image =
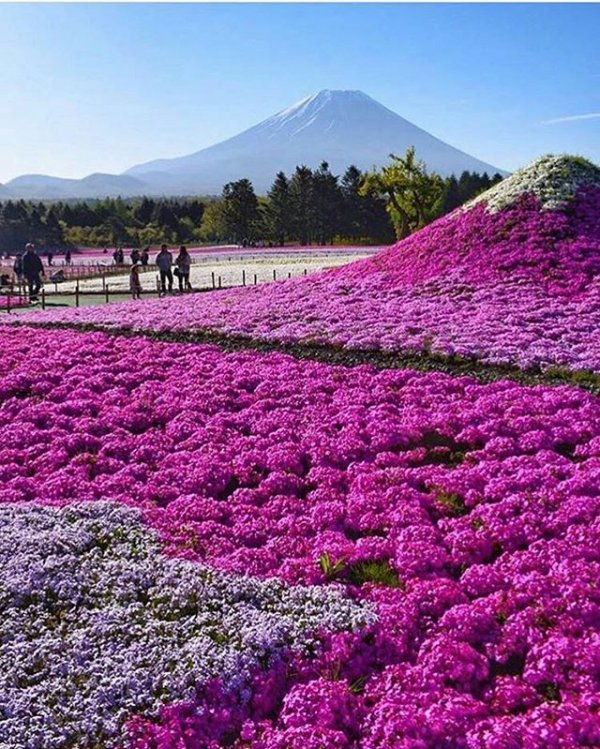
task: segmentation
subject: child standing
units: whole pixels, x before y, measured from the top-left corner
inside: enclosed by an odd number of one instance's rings
[[[140,299],[142,290],[141,282],[139,274],[140,263],[134,263],[131,268],[130,275],[130,288],[132,295],[133,299]]]

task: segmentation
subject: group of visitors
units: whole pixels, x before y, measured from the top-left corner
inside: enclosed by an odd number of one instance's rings
[[[191,291],[190,274],[192,259],[186,247],[182,245],[175,260],[167,245],[163,244],[155,259],[155,263],[159,272],[161,294],[173,293],[174,275],[178,278],[179,292]],[[13,266],[13,271],[18,280],[22,280],[27,284],[30,301],[37,302],[42,280],[46,275],[43,263],[33,243],[28,243],[23,254],[17,256]],[[131,255],[130,289],[134,299],[141,297],[142,289],[140,274],[140,269],[150,264],[150,248],[147,247],[140,251],[136,249],[132,250]],[[122,248],[117,248],[113,253],[113,258],[117,264],[123,264],[124,256]],[[51,280],[55,282],[67,280],[62,270],[51,275]],[[65,255],[65,265],[71,265],[71,252],[69,249]]]
[[[178,256],[173,261],[173,255],[169,250],[167,245],[163,244],[155,259],[155,263],[158,269],[160,278],[160,289],[162,294],[173,293],[174,275],[178,277],[179,292],[192,290],[190,281],[191,257],[185,246],[181,245]],[[142,288],[139,273],[141,267],[149,264],[148,247],[134,259],[133,253],[138,251],[132,251],[132,264],[130,276],[130,289],[134,299],[141,297]]]
[[[144,267],[150,265],[150,247],[148,246],[141,250],[135,248],[131,250],[130,255],[131,265],[140,264]],[[125,265],[125,255],[122,247],[117,247],[112,254],[114,265]]]

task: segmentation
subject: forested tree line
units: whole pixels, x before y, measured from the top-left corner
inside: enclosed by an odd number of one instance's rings
[[[215,199],[112,198],[48,203],[43,202],[9,201],[0,204],[0,251],[16,251],[30,241],[42,248],[69,246],[144,246],[166,242],[170,244],[201,242],[261,242],[279,245],[289,242],[306,244],[353,243],[385,243],[406,235],[455,208],[499,181],[502,176],[465,172],[460,176],[443,179],[434,173],[428,174],[422,163],[417,161],[412,148],[402,157],[392,156],[390,165],[368,174],[351,165],[342,176],[333,175],[325,161],[316,169],[300,166],[289,176],[279,171],[265,198],[257,196],[250,181],[243,179],[225,185],[220,197]]]
[[[0,249],[20,248],[27,242],[33,242],[40,247],[121,245],[144,246],[165,241],[170,243],[187,242],[197,239],[206,203],[196,199],[153,199],[149,198],[133,199],[107,198],[102,200],[41,203],[7,201],[0,206]]]

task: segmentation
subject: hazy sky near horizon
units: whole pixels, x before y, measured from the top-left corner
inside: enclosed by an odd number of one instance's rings
[[[600,162],[600,4],[364,4],[112,4],[0,4],[0,184],[26,172],[78,178],[97,171],[117,173],[146,160],[188,154],[231,136],[320,89],[360,89],[431,134],[495,166],[511,170],[546,152],[574,152]]]

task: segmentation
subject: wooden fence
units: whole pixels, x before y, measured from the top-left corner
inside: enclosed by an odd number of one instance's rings
[[[94,290],[82,290],[78,279],[71,279],[76,281],[75,289],[71,291],[61,291],[59,283],[49,282],[41,287],[38,298],[42,309],[56,304],[55,300],[73,299],[73,306],[67,302],[66,306],[80,307],[84,299],[89,297],[98,299],[98,303],[109,303],[117,299],[123,302],[123,297],[132,297],[129,289],[111,287],[107,280],[107,274],[101,276],[102,289]],[[0,310],[9,313],[30,306],[30,300],[26,283],[21,280],[0,291]],[[267,283],[259,280],[257,273],[250,273],[242,268],[239,283],[233,283],[225,284],[222,276],[212,271],[210,279],[206,284],[182,293],[203,293],[228,288],[236,288]],[[162,296],[160,280],[157,273],[156,280],[156,287],[152,289],[142,289],[141,296]],[[288,270],[287,274],[277,273],[277,268],[272,268],[272,281],[291,279],[293,274]],[[147,266],[142,269],[146,272],[156,271],[156,266]],[[300,275],[308,276],[308,269],[304,268]],[[54,285],[54,291],[47,291],[47,285]],[[112,273],[113,277],[120,274]]]

